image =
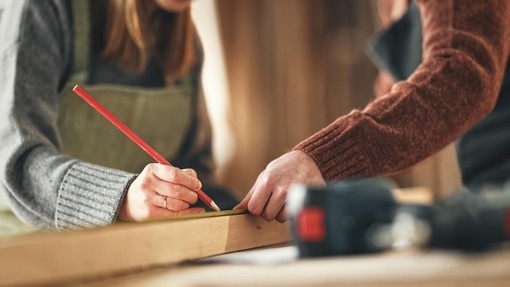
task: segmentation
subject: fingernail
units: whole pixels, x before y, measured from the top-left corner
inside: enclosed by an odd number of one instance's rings
[[[196,181],[198,182],[197,185],[197,189],[196,187],[197,190],[202,188],[202,183],[200,181]]]

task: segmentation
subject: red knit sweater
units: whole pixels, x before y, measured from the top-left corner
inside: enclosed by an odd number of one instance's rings
[[[354,110],[299,144],[294,148],[304,151],[314,159],[326,180],[337,180],[353,176],[373,176],[395,174],[410,167],[441,149],[458,138],[493,109],[497,99],[510,49],[510,1],[504,0],[481,1],[477,0],[416,0],[421,14],[423,33],[423,62],[406,81],[396,83],[388,93],[378,97],[363,110]]]

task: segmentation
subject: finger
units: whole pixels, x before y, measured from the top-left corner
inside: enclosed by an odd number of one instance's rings
[[[279,213],[280,213],[282,209],[285,204],[285,198],[286,196],[284,192],[280,191],[281,192],[273,192],[268,202],[261,215],[265,220],[270,221],[274,220]]]
[[[248,204],[252,197],[254,192],[257,185],[257,184],[263,175],[263,172],[259,174],[254,184],[250,190],[243,199],[234,209],[248,209]]]
[[[195,177],[189,175],[178,168],[161,164],[149,164],[148,166],[151,170],[155,176],[162,180],[176,184],[184,186],[192,190],[199,190],[202,186],[201,182]]]
[[[153,186],[154,191],[161,195],[166,196],[173,198],[182,200],[190,204],[194,204],[198,200],[198,196],[195,191],[191,190],[184,186],[171,183],[157,179]]]
[[[158,194],[154,194],[156,195],[153,195],[150,201],[152,205],[165,209],[173,211],[181,211],[189,208],[190,205],[186,202],[182,200],[169,197]]]
[[[238,205],[237,205],[233,208],[234,210],[243,209],[247,209],[247,207],[248,203],[251,198],[252,194],[252,190],[250,190]]]
[[[287,218],[287,213],[286,206],[284,205],[279,213],[276,217],[276,220],[281,223],[283,223],[287,221],[288,217]]]
[[[168,196],[161,195],[156,193],[152,194],[154,195],[151,195],[148,201],[151,205],[156,206],[160,208],[167,209],[168,205]]]
[[[251,214],[259,216],[263,211],[270,197],[271,197],[272,189],[267,178],[264,177],[260,182],[258,179],[254,187],[254,191],[248,203],[247,207]]]
[[[188,168],[186,169],[182,169],[182,172],[186,173],[186,174],[191,176],[195,178],[198,178],[198,176],[195,170],[193,169]]]
[[[170,197],[168,197],[167,200],[167,205],[166,209],[168,210],[177,211],[181,211],[189,208],[190,206],[190,204],[182,200]]]

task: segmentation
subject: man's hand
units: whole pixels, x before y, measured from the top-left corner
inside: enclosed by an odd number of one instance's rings
[[[299,183],[307,185],[326,185],[325,181],[318,167],[312,158],[302,151],[292,151],[282,156],[268,164],[266,168],[258,177],[254,185],[242,201],[233,209],[248,209],[251,214],[261,216],[266,220],[270,221],[276,218],[279,222],[283,222],[287,220],[287,216],[285,210],[285,203],[290,184]]]

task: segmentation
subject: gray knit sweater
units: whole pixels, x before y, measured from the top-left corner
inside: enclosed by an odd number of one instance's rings
[[[115,221],[128,184],[135,175],[121,171],[109,169],[73,159],[59,153],[60,143],[56,124],[58,116],[58,90],[62,83],[71,58],[72,48],[72,38],[68,7],[64,1],[41,1],[13,0],[0,2],[0,174],[0,192],[16,215],[25,222],[38,228],[53,229],[79,228],[110,224]]]

